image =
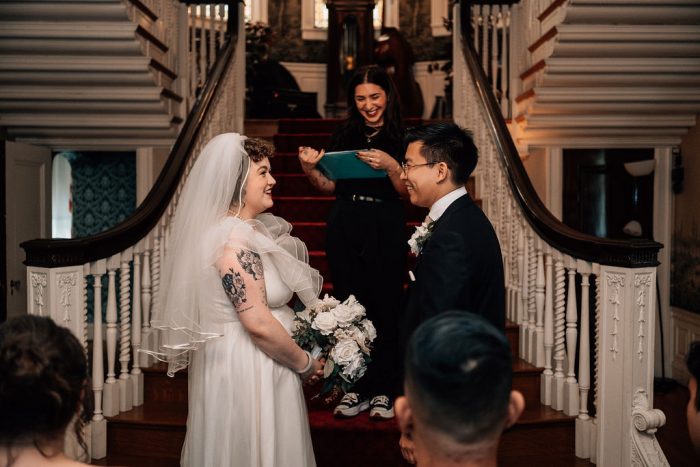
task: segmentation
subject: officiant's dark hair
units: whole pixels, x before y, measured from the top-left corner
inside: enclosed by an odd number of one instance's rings
[[[478,159],[478,151],[473,141],[472,132],[453,123],[444,122],[420,126],[407,129],[404,141],[406,146],[417,141],[422,142],[421,154],[428,163],[445,162],[450,169],[454,184],[464,185],[477,165]]]
[[[509,343],[505,335],[477,314],[459,311],[450,311],[431,318],[418,327],[410,340],[405,358],[405,386],[413,412],[422,422],[459,443],[467,445],[498,437],[503,429],[507,418],[512,384],[512,367]]]

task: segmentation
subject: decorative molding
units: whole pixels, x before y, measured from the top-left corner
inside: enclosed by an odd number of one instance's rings
[[[612,346],[608,349],[612,355],[612,360],[615,361],[617,355],[620,351],[618,340],[619,330],[618,325],[621,320],[619,307],[621,303],[620,290],[625,287],[625,277],[621,274],[612,274],[608,273],[606,277],[608,287],[613,287],[612,293],[607,300],[612,304],[612,312],[613,328],[610,334],[613,338]]]
[[[35,307],[32,314],[35,314],[39,316],[45,316],[45,312],[44,308],[46,305],[46,289],[48,284],[47,275],[46,273],[30,272],[30,282],[32,289],[33,303]]]
[[[638,347],[637,352],[639,361],[643,361],[644,351],[645,325],[647,320],[646,316],[647,302],[647,292],[651,283],[651,274],[646,273],[644,274],[635,274],[634,284],[635,286],[636,304],[638,308],[638,317],[637,321],[639,325],[637,336],[638,340]]]
[[[690,312],[680,308],[671,307],[671,326],[672,348],[671,363],[672,372],[671,376],[677,381],[685,385],[688,381],[690,376],[687,370],[685,359],[690,343],[700,339],[700,314]]]
[[[444,23],[444,19],[449,17],[449,4],[448,0],[431,0],[431,19],[430,23],[433,36],[450,36],[452,32],[446,29]]]
[[[664,414],[661,410],[650,408],[647,392],[643,388],[638,388],[633,397],[632,409],[631,452],[631,465],[642,467],[650,466],[659,467],[670,466],[655,437],[656,430],[666,424],[666,418]]]
[[[56,283],[60,293],[60,299],[59,301],[62,307],[63,315],[62,319],[65,327],[70,323],[71,319],[72,295],[73,289],[79,282],[77,273],[72,272],[70,273],[61,273],[56,276]]]

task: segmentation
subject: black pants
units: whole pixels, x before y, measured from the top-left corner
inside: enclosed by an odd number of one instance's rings
[[[369,202],[337,199],[328,218],[327,235],[327,253],[335,297],[342,301],[352,294],[366,308],[367,316],[378,330],[371,355],[372,360],[364,377],[360,379],[355,390],[365,396],[387,395],[393,398],[396,392],[395,382],[398,368],[398,318],[401,311],[407,249],[404,208],[400,201]]]

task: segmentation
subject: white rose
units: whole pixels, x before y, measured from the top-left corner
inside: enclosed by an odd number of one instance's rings
[[[339,365],[344,366],[354,360],[359,354],[360,350],[356,342],[350,339],[344,339],[339,341],[333,348],[330,353],[330,357]]]
[[[354,340],[358,345],[363,353],[368,354],[369,350],[366,343],[366,336],[364,332],[358,327],[353,325],[348,328],[344,334],[349,338]]]
[[[327,293],[321,302],[323,305],[329,308],[332,308],[340,304],[340,301],[331,296],[330,297]]]
[[[365,319],[360,323],[369,342],[373,342],[376,339],[377,335],[376,330],[371,320]]]
[[[344,366],[341,372],[341,376],[348,382],[354,382],[363,376],[366,370],[366,366],[363,358],[359,353],[354,355],[354,357],[348,364]]]
[[[316,315],[311,327],[321,332],[322,335],[326,336],[332,334],[337,326],[336,320],[332,313],[328,312],[321,312]]]
[[[365,307],[360,304],[356,299],[354,295],[351,295],[342,303],[353,309],[358,315],[357,319],[364,317],[365,313]]]
[[[296,312],[296,316],[306,322],[311,323],[311,317],[310,315],[311,311],[307,308],[302,311],[297,313]]]
[[[340,304],[331,311],[337,322],[340,327],[347,327],[351,325],[355,320],[361,317],[356,306],[349,306],[345,304]]]

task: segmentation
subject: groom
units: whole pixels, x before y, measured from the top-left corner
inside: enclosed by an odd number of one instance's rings
[[[466,310],[482,316],[498,329],[504,332],[505,314],[504,279],[501,252],[495,232],[489,220],[471,198],[464,187],[477,163],[477,150],[469,132],[452,123],[440,123],[409,129],[406,136],[407,150],[401,176],[407,187],[412,204],[430,209],[428,217],[409,243],[418,257],[415,269],[411,272],[406,307],[399,324],[400,348],[403,352],[413,331],[420,323],[444,311],[454,309]]]

